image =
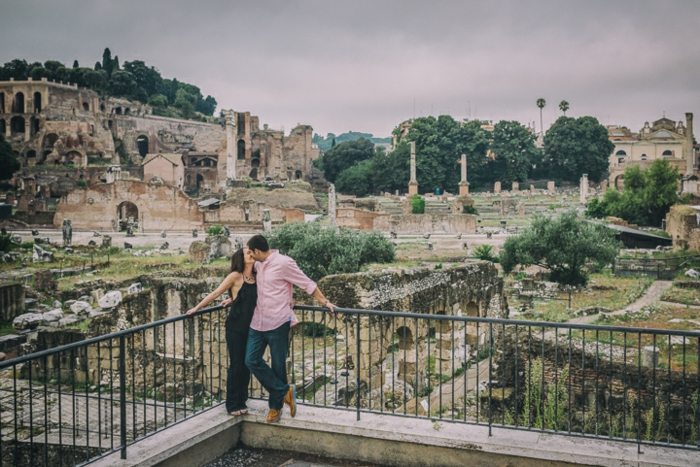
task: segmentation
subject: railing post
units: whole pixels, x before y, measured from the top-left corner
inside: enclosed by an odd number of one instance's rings
[[[126,416],[126,373],[125,356],[126,352],[125,345],[125,336],[121,335],[119,338],[119,360],[118,364],[119,378],[120,389],[119,387],[120,397],[120,435],[121,459],[126,459],[127,455],[126,451],[127,437],[126,427],[127,423]]]
[[[361,361],[360,350],[361,352],[360,333],[360,316],[358,313],[357,317],[356,332],[356,357],[357,361],[355,366],[356,376],[356,413],[357,421],[361,420],[360,419],[360,384],[361,380],[360,375]]]

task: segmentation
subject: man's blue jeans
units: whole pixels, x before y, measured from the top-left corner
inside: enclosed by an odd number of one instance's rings
[[[286,368],[290,323],[288,322],[273,330],[267,331],[258,331],[251,328],[249,332],[246,350],[245,364],[268,392],[269,396],[268,406],[272,409],[282,410],[283,404],[283,399],[289,388],[287,381]],[[264,351],[269,344],[271,359],[271,368],[263,359]]]

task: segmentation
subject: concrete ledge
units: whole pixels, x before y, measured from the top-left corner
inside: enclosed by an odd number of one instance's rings
[[[494,428],[492,437],[488,437],[488,427],[387,415],[362,413],[360,422],[352,411],[300,406],[296,418],[291,419],[286,409],[280,424],[265,424],[266,404],[260,401],[250,401],[251,414],[237,419],[229,416],[221,406],[129,447],[127,461],[120,460],[118,453],[95,463],[104,466],[201,465],[217,457],[240,442],[250,447],[316,454],[333,458],[355,460],[386,465],[435,465],[452,466],[475,465],[516,465],[520,466],[571,465],[627,466],[682,466],[697,465],[698,452],[654,446],[643,446],[640,454],[635,444]]]

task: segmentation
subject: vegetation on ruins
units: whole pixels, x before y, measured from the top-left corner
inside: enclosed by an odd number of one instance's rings
[[[412,196],[410,201],[411,203],[411,214],[425,214],[425,199],[417,194]]]
[[[543,163],[551,178],[577,182],[583,174],[587,174],[590,180],[598,182],[604,178],[607,172],[609,163],[608,158],[615,146],[608,138],[608,131],[596,118],[589,116],[574,118],[562,116],[550,127],[544,138],[544,154]]]
[[[314,281],[331,274],[359,272],[361,266],[370,263],[388,263],[393,261],[395,257],[394,247],[389,240],[380,234],[346,229],[337,229],[323,227],[318,223],[289,223],[273,231],[269,238],[270,245],[296,260],[300,268]]]
[[[520,234],[507,239],[500,253],[499,259],[505,272],[509,273],[518,265],[526,266],[536,265],[549,269],[551,280],[565,285],[585,285],[588,281],[590,270],[601,268],[614,260],[619,250],[619,245],[612,232],[603,226],[580,219],[573,210],[555,218],[549,218],[539,215],[535,217],[531,225]]]
[[[390,144],[392,139],[388,137],[386,138],[375,137],[374,134],[361,132],[350,131],[343,133],[337,135],[333,133],[329,133],[324,137],[318,134],[313,135],[312,143],[317,145],[322,152],[328,151],[337,145],[346,142],[355,141],[361,139],[365,139],[370,141],[374,144]]]
[[[325,178],[329,181],[334,183],[343,171],[361,162],[372,158],[375,154],[374,144],[368,140],[363,138],[355,141],[350,141],[338,144],[323,155],[320,159],[318,166],[322,168]]]
[[[23,59],[15,59],[0,66],[0,81],[12,78],[19,80],[47,78],[51,80],[75,83],[79,86],[89,88],[103,95],[125,98],[147,103],[153,107],[153,114],[179,118],[205,119],[205,116],[212,116],[217,104],[216,100],[211,96],[203,97],[200,89],[196,86],[173,79],[163,78],[157,69],[140,60],[126,61],[120,66],[118,56],[113,57],[109,48],[105,48],[101,61],[96,62],[94,68],[79,67],[76,60],[71,69],[59,61],[49,60],[43,63],[37,62],[30,63]]]
[[[490,176],[499,176],[499,180],[507,185],[515,181],[524,182],[528,177],[539,152],[535,145],[535,135],[528,129],[517,121],[500,121],[494,127],[492,137],[491,148],[495,155],[495,159],[488,164]]]
[[[679,202],[678,189],[679,174],[677,168],[671,165],[667,160],[657,159],[645,170],[637,166],[628,167],[624,174],[624,190],[620,192],[614,189],[608,189],[602,198],[594,198],[588,203],[586,213],[592,217],[599,217],[612,216],[619,217],[635,224],[642,225],[659,226],[672,205]]]
[[[498,257],[495,256],[492,246],[487,244],[483,244],[475,247],[473,251],[473,255],[477,258],[481,260],[494,262],[498,261]]]
[[[20,163],[15,156],[11,146],[5,139],[4,135],[0,134],[0,181],[5,180],[9,180],[20,167]]]

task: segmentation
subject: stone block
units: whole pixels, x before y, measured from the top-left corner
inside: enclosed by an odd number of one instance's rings
[[[117,290],[118,291],[110,291],[100,298],[98,302],[100,307],[103,309],[108,309],[116,307],[122,300],[122,296],[121,292]]]
[[[13,321],[13,327],[18,330],[34,329],[40,325],[43,321],[43,313],[26,313],[16,317]]]

